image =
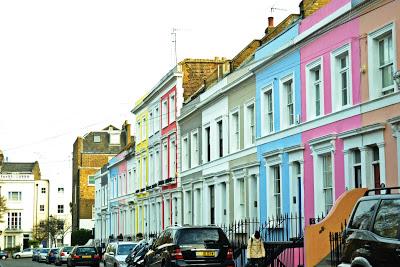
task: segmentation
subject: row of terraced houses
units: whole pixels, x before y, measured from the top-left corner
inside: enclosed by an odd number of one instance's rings
[[[301,215],[306,225],[320,214],[327,214],[342,194],[354,188],[369,188],[400,185],[400,91],[399,52],[400,2],[388,0],[303,0],[300,5],[300,14],[292,14],[275,26],[270,17],[263,38],[252,41],[232,59],[216,58],[212,60],[185,59],[170,71],[136,103],[132,111],[135,118],[135,144],[128,147],[109,161],[96,175],[94,220],[96,239],[106,240],[111,236],[133,236],[139,233],[158,232],[168,226],[176,224],[225,224],[246,218],[255,218],[261,221],[280,214],[290,213]]]

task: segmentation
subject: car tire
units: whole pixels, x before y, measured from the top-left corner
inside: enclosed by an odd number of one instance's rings
[[[6,256],[2,256],[1,259],[4,260],[6,259]]]
[[[20,259],[22,257],[20,255],[16,255],[15,258],[16,259]]]

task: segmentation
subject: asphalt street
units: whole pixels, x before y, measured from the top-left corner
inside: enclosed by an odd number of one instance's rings
[[[52,266],[54,267],[55,265],[54,264],[50,265],[43,263],[34,262],[31,258],[27,258],[25,259],[12,259],[0,260],[0,266],[3,267],[32,267],[30,266],[37,267],[43,267],[48,266],[46,267]],[[61,265],[65,267],[66,267],[66,264]],[[103,267],[102,263],[101,265],[100,263],[100,267]]]

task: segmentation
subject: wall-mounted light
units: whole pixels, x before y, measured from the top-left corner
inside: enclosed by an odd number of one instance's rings
[[[398,88],[400,89],[400,70],[398,70],[393,74],[393,78],[395,82],[396,83]]]

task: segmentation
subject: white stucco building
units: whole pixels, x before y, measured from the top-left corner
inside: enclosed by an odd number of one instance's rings
[[[25,248],[29,246],[28,240],[33,239],[32,233],[35,224],[39,224],[41,220],[47,219],[49,215],[49,180],[41,180],[39,166],[38,162],[30,163],[24,163],[4,162],[4,157],[0,150],[0,195],[4,197],[6,201],[7,210],[3,216],[3,221],[0,225],[0,245],[1,249],[19,246]]]

